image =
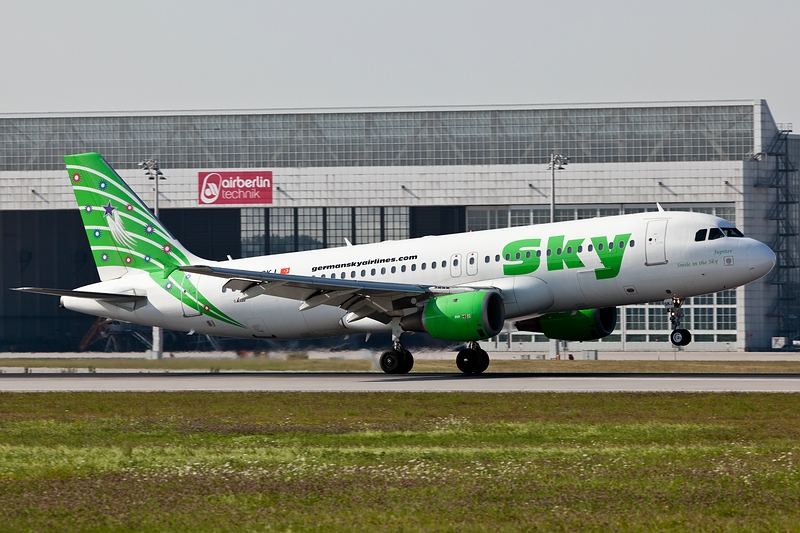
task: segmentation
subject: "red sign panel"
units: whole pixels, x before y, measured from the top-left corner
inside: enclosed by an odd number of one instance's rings
[[[272,204],[272,171],[244,171],[242,172],[198,172],[198,205],[241,204]]]

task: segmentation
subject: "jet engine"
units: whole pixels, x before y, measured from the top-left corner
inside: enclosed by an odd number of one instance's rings
[[[582,341],[595,340],[611,334],[615,329],[617,320],[616,307],[608,307],[583,310],[546,314],[535,318],[523,320],[515,323],[517,330],[544,333],[549,339],[572,341]]]
[[[404,317],[399,324],[404,331],[426,332],[438,339],[457,341],[476,341],[491,337],[501,332],[505,319],[505,311],[502,298],[498,292],[482,290],[457,293],[438,296],[429,299],[421,311]]]

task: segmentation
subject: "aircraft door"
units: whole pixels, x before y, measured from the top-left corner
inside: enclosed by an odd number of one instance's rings
[[[192,317],[201,315],[199,308],[199,303],[197,303],[198,289],[201,276],[197,275],[194,276],[190,273],[185,273],[181,285],[181,305],[184,318],[185,317]]]
[[[666,256],[665,245],[665,240],[668,220],[663,219],[659,220],[652,220],[648,222],[646,232],[645,252],[646,258],[645,264],[648,266],[660,265],[668,263]]]
[[[461,260],[461,254],[453,254],[450,259],[450,267],[451,277],[459,277],[462,271]]]
[[[470,252],[467,256],[467,266],[466,264],[467,275],[472,276],[477,275],[478,271],[478,256],[477,252]]]

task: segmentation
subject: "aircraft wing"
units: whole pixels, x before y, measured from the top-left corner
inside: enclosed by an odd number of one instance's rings
[[[107,301],[111,303],[125,303],[138,302],[146,299],[146,296],[126,293],[108,293],[84,291],[69,290],[35,287],[21,287],[9,289],[16,291],[52,295],[85,298],[103,301]]]
[[[404,310],[416,310],[418,304],[437,294],[478,290],[478,287],[441,287],[410,284],[363,281],[352,279],[337,279],[232,269],[210,266],[197,265],[180,267],[180,271],[229,279],[223,288],[242,292],[241,301],[263,294],[297,300],[301,302],[298,310],[303,311],[322,305],[329,305],[339,307],[352,313],[347,320],[351,322],[368,317],[388,324],[393,317],[401,317],[408,313]]]

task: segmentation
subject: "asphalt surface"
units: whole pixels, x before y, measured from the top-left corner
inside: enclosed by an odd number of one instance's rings
[[[224,372],[216,373],[165,373],[40,374],[0,374],[0,392],[23,392],[138,391],[145,392],[168,391],[233,391],[354,392],[793,392],[800,392],[800,375],[786,374],[515,374],[489,373],[479,376],[439,373],[413,373],[405,375],[389,375],[378,373],[267,372],[249,373]]]

